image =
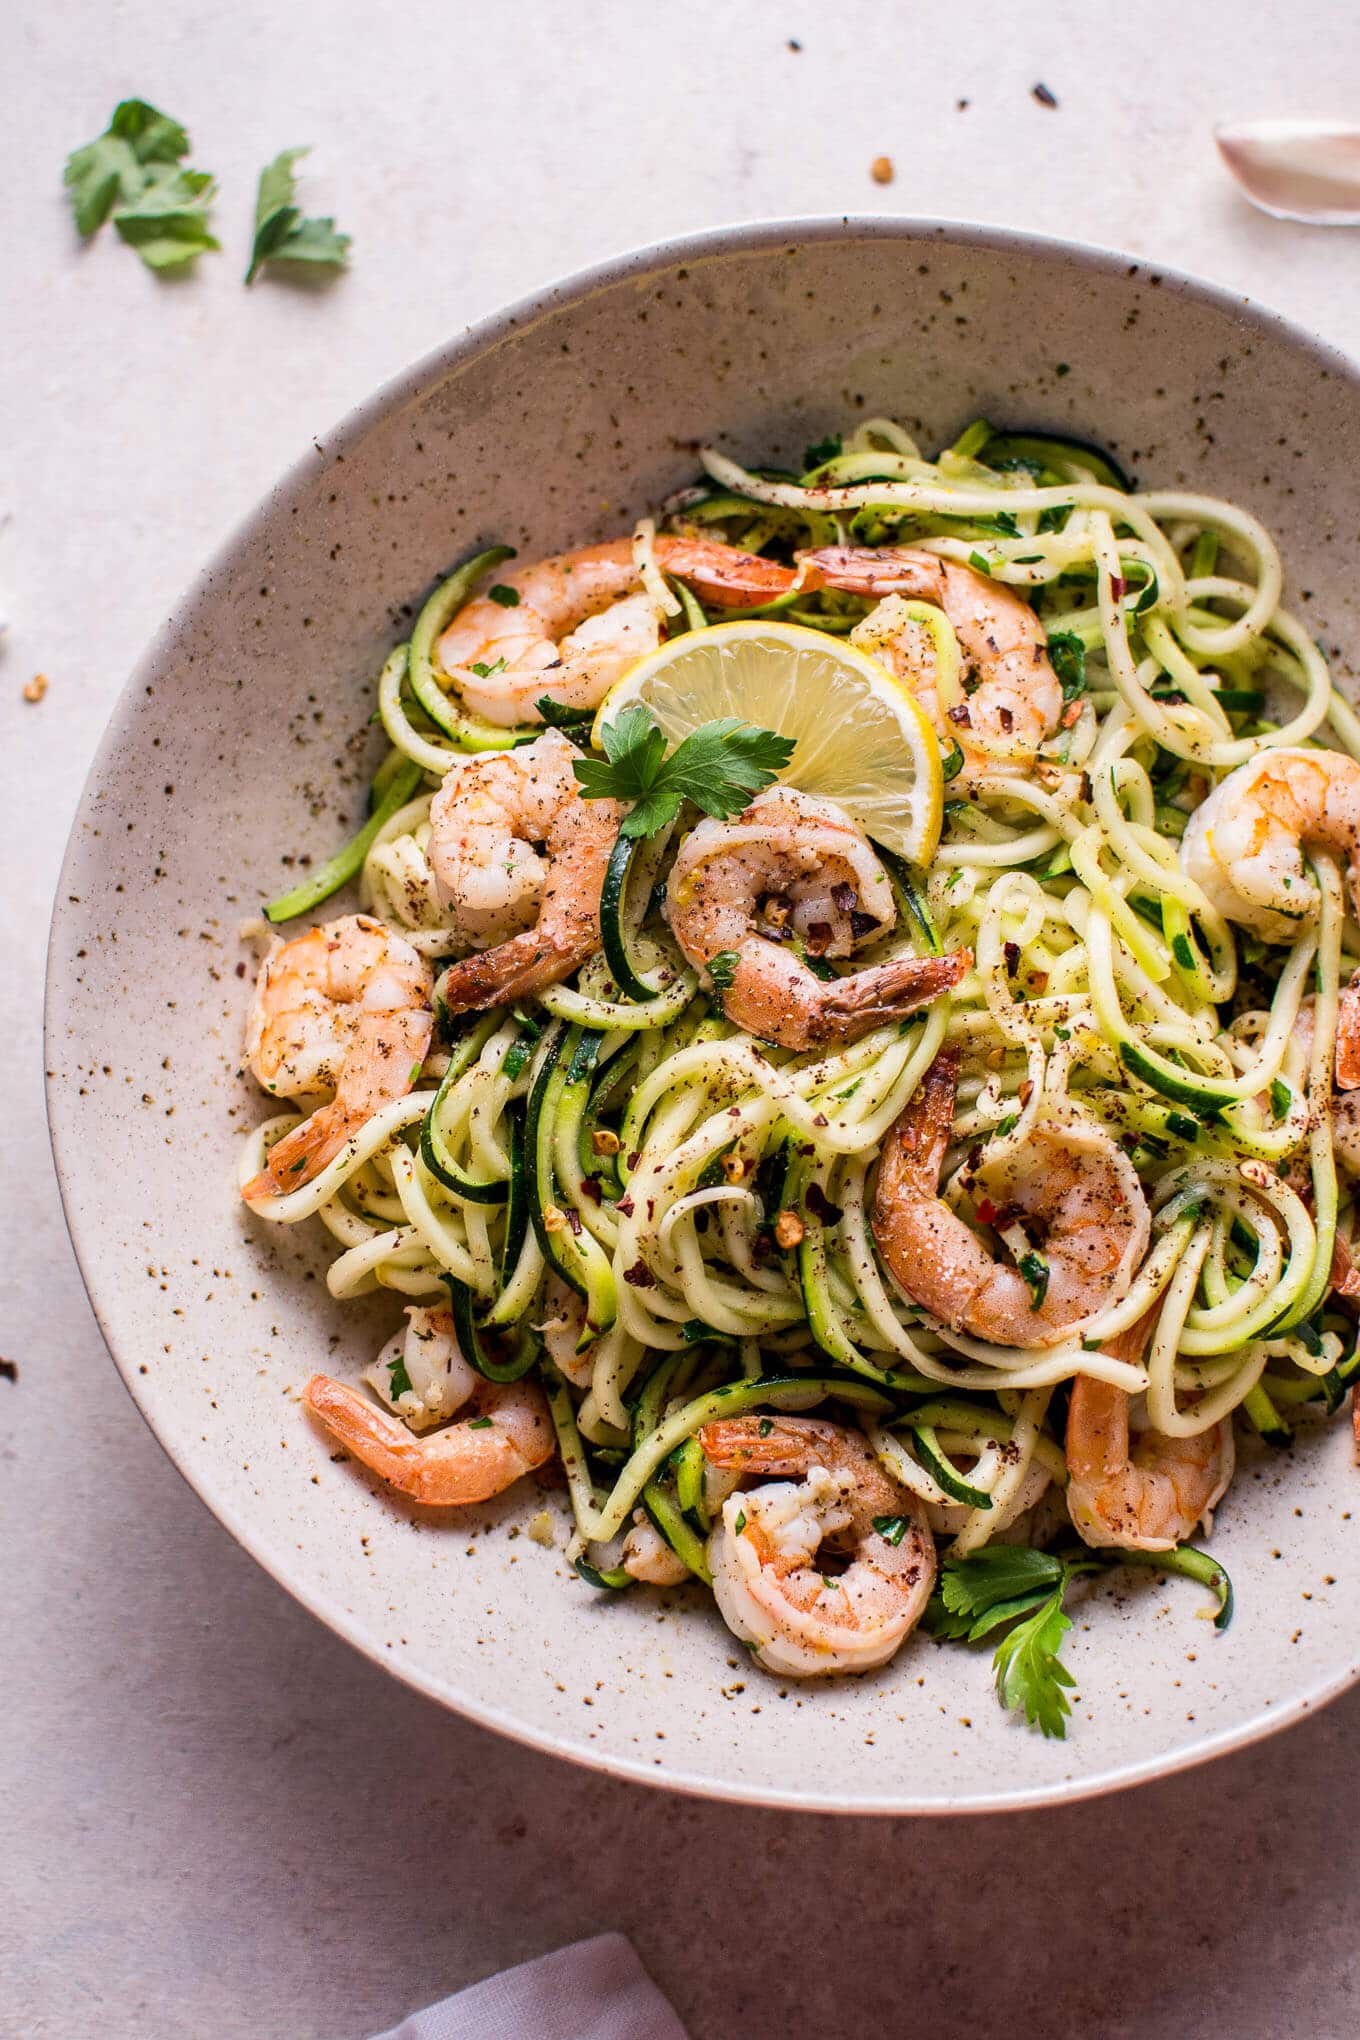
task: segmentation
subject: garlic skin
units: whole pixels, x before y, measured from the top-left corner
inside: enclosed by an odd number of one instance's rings
[[[1327,226],[1360,225],[1360,128],[1329,119],[1283,117],[1218,126],[1214,137],[1223,160],[1250,202],[1273,217]]]

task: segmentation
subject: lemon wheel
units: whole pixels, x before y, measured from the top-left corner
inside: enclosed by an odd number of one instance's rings
[[[722,623],[674,639],[643,659],[618,681],[598,710],[592,736],[599,748],[604,728],[635,702],[646,706],[673,746],[714,719],[734,717],[794,739],[795,748],[780,780],[841,805],[867,834],[916,865],[928,864],[938,842],[942,822],[943,784],[940,747],[935,732],[913,697],[869,654],[813,629],[768,620]]]

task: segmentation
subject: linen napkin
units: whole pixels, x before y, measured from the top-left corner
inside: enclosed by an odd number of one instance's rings
[[[373,2040],[689,2040],[671,2006],[650,1979],[627,1939],[616,1932],[570,1945],[492,1977],[414,2013]]]

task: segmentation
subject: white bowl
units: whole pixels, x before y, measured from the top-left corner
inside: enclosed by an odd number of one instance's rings
[[[750,458],[786,458],[858,413],[891,412],[935,446],[976,414],[1100,439],[1146,482],[1201,487],[1251,506],[1281,538],[1294,598],[1326,647],[1360,644],[1353,556],[1360,385],[1354,366],[1270,315],[1201,284],[1105,253],[993,231],[880,220],[790,222],[714,233],[613,261],[481,324],[389,385],[305,457],[217,555],[127,684],[84,792],[59,889],[49,967],[50,1118],[68,1219],[92,1303],[130,1391],[183,1475],[254,1556],[318,1616],[402,1679],[488,1726],[619,1775],[740,1800],[822,1809],[918,1813],[1024,1806],[1111,1788],[1205,1758],[1287,1723],[1353,1681],[1360,1602],[1360,1492],[1343,1421],[1282,1457],[1249,1459],[1222,1511],[1213,1547],[1236,1579],[1238,1616],[1224,1636],[1195,1619],[1203,1598],[1190,1584],[1126,1573],[1082,1602],[1069,1652],[1080,1694],[1067,1742],[1047,1742],[1000,1712],[985,1655],[916,1638],[887,1670],[859,1681],[785,1688],[753,1669],[707,1604],[686,1594],[598,1596],[550,1553],[514,1532],[537,1502],[530,1488],[457,1520],[424,1518],[330,1451],[297,1402],[314,1367],[356,1372],[396,1313],[330,1302],[316,1230],[260,1226],[234,1195],[236,1137],[263,1109],[238,1067],[244,1005],[237,923],[287,882],[283,854],[326,855],[350,831],[361,803],[371,676],[435,576],[480,544],[503,539],[531,558],[617,530],[694,473],[694,446],[712,440]]]

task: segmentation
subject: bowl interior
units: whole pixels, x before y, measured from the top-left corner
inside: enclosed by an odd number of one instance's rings
[[[310,1370],[355,1373],[396,1320],[398,1302],[339,1307],[327,1297],[320,1229],[258,1226],[233,1194],[237,1135],[264,1110],[238,1059],[249,980],[237,924],[353,828],[374,756],[371,678],[433,580],[476,546],[501,540],[528,558],[617,531],[695,473],[694,447],[710,440],[750,459],[785,460],[849,419],[888,412],[934,448],[975,415],[1100,439],[1144,482],[1227,495],[1262,516],[1282,543],[1291,600],[1329,651],[1360,641],[1351,557],[1360,421],[1354,371],[1274,320],[1176,277],[1050,244],[951,229],[840,223],[734,232],[624,261],[489,323],[381,394],[299,465],[212,563],[128,685],[83,796],[54,921],[49,990],[50,1115],[68,1215],[91,1296],[128,1386],[182,1472],[264,1565],[326,1620],[403,1678],[487,1723],[580,1760],[695,1790],[813,1807],[921,1811],[1033,1802],[1145,1776],[1261,1732],[1349,1682],[1360,1606],[1346,1426],[1241,1469],[1214,1540],[1238,1587],[1237,1621],[1224,1637],[1196,1620],[1196,1590],[1130,1573],[1083,1603],[1069,1650],[1080,1693],[1067,1742],[1046,1742],[1007,1720],[990,1695],[988,1658],[916,1639],[887,1670],[857,1682],[783,1687],[753,1668],[707,1604],[685,1594],[598,1596],[565,1567],[563,1511],[552,1553],[517,1534],[538,1500],[532,1489],[455,1521],[422,1518],[330,1452],[297,1403]]]

